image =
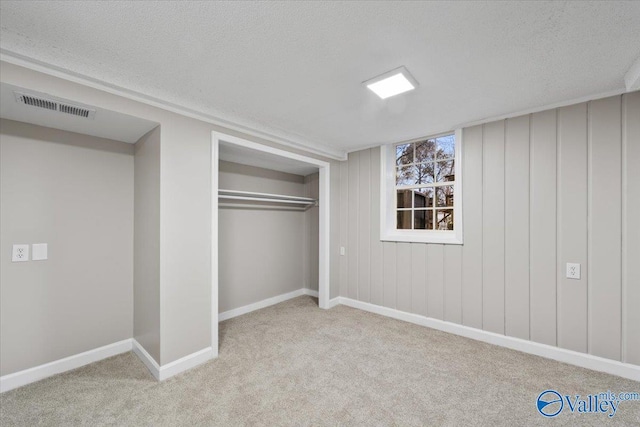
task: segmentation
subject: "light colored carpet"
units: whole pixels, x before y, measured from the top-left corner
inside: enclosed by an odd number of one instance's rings
[[[0,425],[5,426],[65,425],[208,426],[403,425],[488,426],[551,425],[640,425],[640,402],[623,402],[612,420],[600,414],[573,415],[564,412],[554,419],[546,419],[537,413],[535,403],[539,392],[550,388],[566,393],[585,395],[605,391],[640,391],[640,383],[559,363],[341,306],[325,311],[318,308],[314,299],[305,296],[224,322],[220,326],[221,341],[220,358],[161,383],[157,383],[133,353],[124,354],[0,395]]]

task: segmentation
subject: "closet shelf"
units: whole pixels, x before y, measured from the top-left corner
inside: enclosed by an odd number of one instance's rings
[[[237,200],[261,202],[279,203],[302,206],[306,208],[317,206],[317,200],[312,198],[276,194],[253,192],[221,189],[220,189],[218,191],[218,198],[228,200]],[[239,206],[249,206],[247,205],[236,205]]]

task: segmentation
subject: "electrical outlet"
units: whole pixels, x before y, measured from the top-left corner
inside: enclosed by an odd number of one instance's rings
[[[573,279],[580,279],[581,277],[581,265],[578,263],[567,263],[566,266],[566,278]]]
[[[29,244],[14,244],[12,252],[12,262],[22,262],[29,261]]]

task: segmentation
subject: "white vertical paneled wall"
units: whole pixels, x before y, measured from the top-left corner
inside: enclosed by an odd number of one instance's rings
[[[340,163],[340,186],[339,245],[346,247],[346,255],[341,257],[336,276],[340,296],[506,335],[640,365],[640,272],[635,268],[640,256],[640,92],[622,95],[466,128],[463,133],[464,245],[381,242],[379,238],[380,150],[376,148],[351,153],[347,162]],[[568,261],[582,264],[581,280],[565,279],[565,266]]]
[[[483,155],[482,222],[483,226],[482,235],[482,247],[483,255],[482,259],[483,295],[482,299],[483,329],[497,333],[504,333],[505,319],[505,306],[504,302],[505,292],[505,167],[505,146],[504,142],[505,132],[505,121],[500,121],[484,125],[483,142]]]
[[[358,180],[359,184],[356,201],[358,206],[357,255],[358,264],[357,268],[358,284],[357,294],[359,298],[370,301],[371,289],[371,227],[372,220],[371,209],[371,164],[371,151],[368,150],[361,153],[359,157],[359,165],[358,169],[359,173]]]
[[[558,302],[557,300],[558,334],[558,346],[580,352],[587,352],[587,304],[587,285],[589,278],[587,265],[587,239],[588,149],[587,127],[588,119],[586,103],[563,108],[558,111],[558,187],[557,198],[558,202],[557,219],[558,223],[557,260]],[[563,263],[567,262],[578,263],[586,267],[581,269],[582,280],[578,281],[566,278],[566,273]]]
[[[557,315],[557,267],[556,262],[557,224],[556,220],[557,208],[557,139],[557,110],[552,110],[533,114],[530,119],[530,167],[530,265],[529,306],[530,310],[529,327],[531,340],[550,345],[556,345]]]
[[[483,325],[482,313],[483,309],[483,248],[482,244],[483,236],[483,166],[482,162],[483,156],[483,130],[480,125],[464,130],[463,136],[465,147],[462,154],[464,167],[463,192],[463,203],[464,207],[463,218],[465,234],[462,249],[462,321],[463,325],[482,329]]]
[[[379,233],[380,213],[379,207],[380,203],[380,192],[375,190],[380,188],[380,181],[381,177],[379,168],[380,162],[380,150],[371,150],[370,172],[371,194],[370,202],[371,218],[370,242],[371,246],[370,258],[371,274],[370,279],[371,283],[370,294],[370,302],[377,305],[383,305],[384,286],[383,273],[383,243],[381,242]]]
[[[588,124],[588,171],[589,175],[588,196],[588,216],[589,220],[588,255],[589,284],[588,289],[588,348],[590,353],[604,357],[619,360],[621,356],[621,227],[621,175],[621,97],[613,97],[592,102],[589,107]]]
[[[529,279],[530,255],[530,143],[529,137],[530,121],[528,115],[518,118],[507,120],[505,134],[505,179],[505,203],[505,222],[504,227],[505,249],[505,292],[504,296],[505,310],[505,317],[504,334],[523,339],[529,339],[530,333],[530,327],[529,318],[530,314],[529,303],[530,277]]]

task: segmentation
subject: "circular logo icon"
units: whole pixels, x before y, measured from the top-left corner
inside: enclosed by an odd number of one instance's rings
[[[539,395],[537,399],[537,409],[540,414],[546,417],[554,417],[558,415],[562,410],[564,405],[561,395],[557,391],[553,390],[546,390]]]

